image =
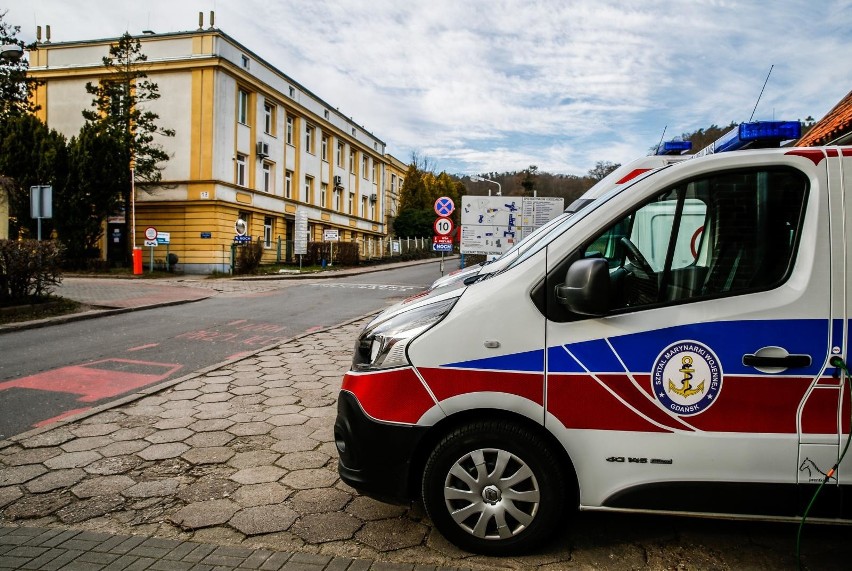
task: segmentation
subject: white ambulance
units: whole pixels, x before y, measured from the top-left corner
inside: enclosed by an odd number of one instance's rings
[[[550,536],[569,509],[659,513],[786,520],[801,517],[818,483],[827,482],[809,515],[816,521],[852,520],[852,460],[841,461],[850,428],[850,392],[842,364],[847,354],[852,296],[852,147],[759,149],[707,155],[654,171],[626,189],[615,188],[555,227],[501,271],[470,285],[432,290],[377,316],[360,334],[351,371],[342,380],[335,431],[342,480],[365,493],[394,502],[421,498],[433,523],[450,541],[470,551],[497,555],[529,550]],[[752,133],[740,125],[739,139]]]

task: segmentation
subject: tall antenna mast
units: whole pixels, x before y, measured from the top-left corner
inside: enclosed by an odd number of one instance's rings
[[[656,148],[656,152],[659,152],[660,146],[661,146],[667,129],[667,125],[665,125],[663,130],[660,141],[657,146]]]
[[[754,114],[767,84],[772,71],[774,67],[774,64],[772,64],[768,73],[765,81],[758,97],[751,115],[748,121],[752,121]]]

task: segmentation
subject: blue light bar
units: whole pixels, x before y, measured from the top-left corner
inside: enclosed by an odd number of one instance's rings
[[[757,122],[741,123],[738,127],[733,129],[694,155],[696,156],[752,148],[778,148],[782,141],[797,139],[801,136],[801,124],[797,121],[759,121]]]
[[[739,129],[739,133],[740,139],[750,141],[763,141],[774,140],[780,143],[781,141],[801,138],[801,124],[797,121],[760,121],[762,122],[744,123],[740,124]]]
[[[692,149],[692,141],[679,141],[673,140],[671,141],[667,141],[657,148],[656,155],[680,155]]]

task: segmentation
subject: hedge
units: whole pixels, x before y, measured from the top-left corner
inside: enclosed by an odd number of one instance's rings
[[[57,241],[17,240],[0,240],[0,305],[6,306],[20,304],[49,297],[54,287],[61,283],[62,246]]]

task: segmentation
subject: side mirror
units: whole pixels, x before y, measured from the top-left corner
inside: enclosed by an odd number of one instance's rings
[[[608,262],[600,257],[576,260],[567,270],[564,284],[556,285],[555,294],[560,303],[568,307],[572,312],[584,315],[600,316],[606,314],[609,309],[610,285],[610,279]]]

